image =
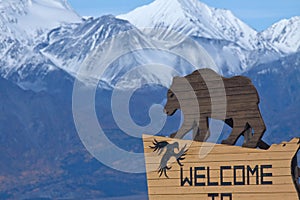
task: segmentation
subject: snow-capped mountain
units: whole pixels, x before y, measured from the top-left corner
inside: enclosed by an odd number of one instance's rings
[[[130,56],[120,58],[117,62],[114,62],[103,78],[104,83],[113,87],[121,80],[123,75],[136,66],[151,62],[171,66],[183,76],[193,70],[183,63],[182,59],[175,58],[169,55],[169,59],[162,58],[149,52],[133,52],[146,46],[157,50],[162,46],[168,49],[180,48],[188,41],[171,40],[174,30],[183,36],[190,36],[208,52],[218,67],[204,65],[197,55],[197,44],[190,47],[189,56],[199,60],[194,60],[198,66],[210,67],[222,74],[228,76],[242,73],[253,66],[275,60],[283,55],[253,29],[234,16],[230,11],[210,7],[197,0],[157,0],[146,6],[139,8],[125,15],[120,15],[118,20],[112,16],[104,16],[96,19],[90,18],[81,21],[75,12],[69,7],[66,1],[59,0],[53,1],[34,1],[24,0],[20,2],[15,0],[8,3],[3,3],[3,7],[10,8],[3,11],[2,15],[15,17],[15,23],[11,24],[8,20],[1,20],[5,27],[17,29],[31,34],[34,29],[43,36],[34,41],[29,37],[21,39],[9,36],[2,38],[3,43],[0,50],[2,56],[0,73],[7,78],[13,77],[14,81],[24,88],[39,90],[45,87],[35,85],[40,81],[35,81],[31,74],[39,74],[39,78],[56,69],[60,68],[75,76],[84,61],[103,49],[103,45],[112,38],[117,36],[119,40],[109,47],[109,51],[103,51],[100,56],[104,57],[110,54],[118,52],[122,49],[131,52]],[[144,82],[155,82],[167,86],[170,81],[170,77],[175,76],[173,72],[161,70],[158,74],[153,68],[152,72],[137,70],[126,79],[123,85],[140,84]],[[31,23],[18,23],[19,19],[25,21],[37,15],[37,11],[42,15],[48,16],[56,13],[54,18],[38,18]],[[152,34],[146,33],[141,27],[154,27]],[[90,73],[91,77],[83,77],[84,81],[97,78]],[[66,13],[66,17],[62,17],[61,12]],[[40,23],[46,28],[42,30]],[[105,67],[98,64],[98,68]],[[50,28],[48,33],[46,25]],[[123,20],[127,18],[130,22]],[[180,53],[184,53],[183,48]],[[29,27],[34,25],[36,28]]]
[[[262,39],[257,36],[257,32],[239,19],[229,10],[219,9],[210,7],[198,0],[157,0],[150,4],[139,8],[138,8],[127,14],[119,15],[118,18],[129,20],[131,23],[140,28],[155,28],[172,29],[181,32],[182,34],[213,39],[225,40],[233,42],[248,50],[252,50],[260,48],[265,48],[266,45]]]
[[[9,35],[13,35],[16,37],[24,38],[24,34],[29,36],[34,37],[42,33],[46,30],[50,30],[64,23],[69,23],[79,21],[81,20],[81,18],[69,5],[66,0],[8,0],[0,0],[0,16],[1,30],[3,34]]]
[[[262,36],[268,41],[270,42],[280,50],[284,52],[285,53],[294,53],[298,51],[300,51],[300,16],[296,16],[289,19],[284,19],[276,23],[266,30],[262,32]]]
[[[61,68],[75,75],[84,59],[93,51],[104,43],[110,38],[114,36],[130,30],[134,28],[129,22],[122,20],[114,18],[111,14],[107,16],[103,16],[99,18],[89,18],[85,20],[81,23],[67,24],[60,27],[51,31],[47,35],[47,40],[43,44],[39,50],[44,56],[48,58],[54,63]]]
[[[151,28],[156,30],[165,31],[164,35],[169,35],[173,30],[181,34],[194,37],[200,42],[214,59],[219,68],[221,68],[224,75],[228,75],[239,74],[248,69],[252,66],[274,60],[281,56],[280,51],[267,41],[256,31],[236,17],[231,11],[222,9],[212,8],[197,0],[156,0],[151,4],[138,8],[127,14],[121,15],[117,17],[128,20],[140,29],[147,28]]]
[[[39,52],[40,46],[44,44],[48,32],[53,29],[61,26],[64,24],[68,24],[76,22],[81,22],[81,18],[69,5],[67,1],[63,0],[0,0],[0,29],[1,33],[0,38],[0,70],[1,76],[11,80],[23,87],[20,83],[20,80],[23,80],[23,84],[27,85],[26,88],[34,90],[40,90],[43,83],[33,85],[32,82],[38,82],[51,71],[58,67]],[[28,82],[29,76],[32,81]]]
[[[23,88],[39,91],[45,89],[45,85],[42,80],[47,74],[60,68],[72,75],[77,76],[83,81],[87,83],[94,82],[99,78],[97,74],[90,72],[84,75],[78,73],[82,68],[98,70],[106,67],[102,60],[113,55],[120,55],[121,57],[111,61],[110,65],[105,72],[101,79],[105,86],[114,87],[118,83],[124,87],[136,87],[148,82],[160,84],[167,86],[171,83],[172,76],[176,75],[175,71],[180,74],[186,75],[196,69],[179,57],[157,50],[158,49],[171,50],[176,53],[187,57],[191,57],[193,64],[198,67],[203,67],[208,66],[221,73],[223,72],[213,64],[205,64],[205,59],[196,56],[202,51],[196,42],[192,45],[184,37],[170,38],[172,42],[158,39],[154,39],[139,30],[127,21],[115,18],[111,15],[95,18],[90,18],[81,22],[77,23],[66,24],[52,30],[45,36],[45,39],[31,47],[27,45],[20,49],[21,44],[17,41],[11,43],[17,47],[11,49],[11,53],[4,54],[3,60],[3,66],[0,70],[3,77],[14,80],[17,84]],[[87,63],[86,59],[95,60],[94,64],[84,65],[83,62]],[[154,67],[142,68],[135,68],[144,65],[151,65]],[[173,66],[173,73],[170,68],[158,67],[163,65],[168,66]],[[190,45],[189,52],[183,46]],[[154,49],[154,51],[144,50],[148,48]],[[93,57],[97,56],[96,61]],[[130,75],[126,73],[131,71]],[[11,58],[13,53],[14,59]]]

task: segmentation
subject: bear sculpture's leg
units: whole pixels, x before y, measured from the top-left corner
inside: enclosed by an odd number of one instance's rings
[[[243,133],[243,132],[245,129],[245,122],[244,124],[243,120],[235,119],[233,119],[233,126],[232,131],[228,137],[228,138],[222,141],[222,144],[234,145],[238,139]]]
[[[246,123],[244,130],[241,135],[245,136],[244,137],[244,143],[242,144],[247,144],[250,140],[252,137],[252,133],[253,129],[252,128],[249,124],[250,123]]]
[[[258,143],[259,143],[266,129],[264,122],[260,115],[260,113],[258,113],[257,118],[252,118],[248,121],[250,125],[254,132],[254,135],[250,134],[250,138],[243,144],[243,147],[255,148],[258,147]]]
[[[200,132],[199,125],[196,121],[194,121],[192,129],[193,133],[192,131],[193,136],[192,134],[193,137],[193,140],[196,140],[199,136]]]
[[[208,140],[206,139],[208,139],[210,135],[209,126],[208,118],[206,117],[204,117],[200,119],[198,128],[196,133],[193,133],[193,137],[195,141],[204,142]]]

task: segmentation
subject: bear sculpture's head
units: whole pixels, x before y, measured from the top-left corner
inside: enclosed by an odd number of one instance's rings
[[[178,100],[176,96],[172,90],[170,89],[169,88],[167,95],[167,102],[164,108],[165,113],[169,116],[172,116],[177,110],[178,109],[180,108],[180,105]]]
[[[178,84],[182,78],[183,77],[175,77],[173,80],[172,84],[170,88],[167,93],[167,100],[166,104],[164,108],[164,112],[169,116],[172,116],[179,108],[180,110],[180,104],[178,99],[174,91],[177,91],[178,89]]]

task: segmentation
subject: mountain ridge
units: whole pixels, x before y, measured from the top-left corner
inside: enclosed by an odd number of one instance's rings
[[[139,7],[125,14],[118,15],[117,18],[126,19],[139,28],[169,28],[191,36],[202,37],[212,39],[222,39],[233,42],[249,50],[260,49],[266,48],[270,50],[274,49],[285,54],[294,53],[299,50],[299,45],[300,35],[293,34],[297,41],[295,45],[293,41],[288,41],[283,44],[277,44],[271,39],[279,35],[281,32],[274,32],[275,36],[270,35],[268,30],[281,21],[274,24],[266,30],[259,32],[254,29],[242,21],[229,10],[210,7],[198,0],[183,0],[169,1],[157,0],[145,6]],[[294,27],[292,26],[288,27],[290,30],[294,28],[293,32],[297,33],[297,23]],[[290,21],[297,16],[287,20]],[[292,47],[287,47],[284,45],[289,45]],[[290,38],[286,37],[287,41]]]
[[[14,6],[18,1],[14,0],[6,4],[22,16],[28,14],[28,7],[38,4],[47,8],[54,7],[56,11],[61,9],[75,17],[75,21],[71,20],[56,27],[38,31],[40,36],[34,41],[29,37],[17,37],[9,35],[0,38],[3,44],[0,48],[2,66],[0,70],[4,77],[9,78],[10,74],[14,74],[15,80],[18,80],[18,84],[25,82],[27,86],[31,85],[35,87],[31,82],[29,85],[26,79],[28,73],[33,73],[42,74],[50,72],[54,69],[60,68],[75,76],[77,69],[81,66],[84,59],[111,37],[118,35],[118,30],[123,30],[122,25],[127,31],[135,29],[136,23],[132,23],[132,20],[127,21],[119,21],[120,15],[115,19],[113,16],[87,19],[79,19],[77,15],[69,6],[68,1],[60,0],[51,1],[45,0],[40,1],[30,0],[22,0],[15,10]],[[222,9],[212,8],[197,0],[190,0],[186,1],[180,0],[172,1],[157,0],[152,3],[136,9],[132,12],[138,11],[144,15],[148,12],[152,15],[157,15],[154,20],[163,21],[167,18],[166,22],[154,26],[155,31],[159,32],[161,27],[165,27],[161,35],[168,36],[175,30],[177,25],[182,26],[176,29],[181,29],[178,34],[193,36],[197,42],[204,47],[215,61],[220,70],[223,75],[236,75],[248,70],[255,65],[272,61],[287,55],[277,48],[273,47],[269,41],[264,41],[263,36],[234,16],[231,11]],[[140,29],[136,29],[136,38],[127,39],[128,46],[132,46],[137,37],[154,47],[156,42]],[[2,27],[18,27],[20,23],[16,19],[16,22],[1,21],[6,25]],[[135,17],[143,22],[151,21],[151,18],[139,17]],[[26,31],[28,28],[20,26],[19,29]],[[112,22],[115,26],[109,26],[106,24]],[[181,11],[178,15],[173,9]],[[153,80],[154,77],[148,76],[149,80]],[[111,76],[104,79],[111,80]],[[158,6],[162,7],[159,9],[154,9]],[[20,74],[18,79],[15,74]],[[150,7],[150,11],[144,11]],[[205,34],[200,33],[202,29]],[[4,12],[11,12],[9,9]],[[89,30],[89,26],[94,26]],[[210,23],[212,19],[214,23]],[[170,43],[173,41],[166,41]]]
[[[283,19],[278,22],[277,22],[261,33],[264,38],[285,53],[289,54],[290,53],[294,53],[298,51],[300,51],[300,16],[295,16],[288,19]]]
[[[158,28],[156,27],[169,28],[182,32],[181,33],[193,36],[218,39],[223,39],[234,42],[251,50],[257,46],[248,39],[255,40],[257,32],[246,24],[233,15],[231,11],[222,9],[218,9],[210,7],[203,3],[197,0],[185,0],[167,1],[157,0],[147,5],[136,9],[126,14],[117,16],[119,18],[125,19],[140,28],[147,27]],[[241,40],[237,36],[246,38]],[[142,15],[147,16],[147,18],[141,17]]]

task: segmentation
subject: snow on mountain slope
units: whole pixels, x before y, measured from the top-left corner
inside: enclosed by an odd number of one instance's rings
[[[4,33],[8,34],[12,34],[23,39],[24,33],[31,36],[35,36],[46,30],[49,30],[64,23],[68,23],[73,22],[80,21],[81,17],[75,13],[68,4],[66,0],[4,0],[0,0],[0,18],[1,28]]]
[[[151,4],[137,9],[128,14],[118,17],[129,19],[132,24],[122,19],[117,19],[112,16],[104,16],[96,19],[92,18],[81,20],[68,5],[66,1],[60,0],[18,0],[6,1],[0,0],[1,13],[0,17],[1,29],[4,34],[0,36],[1,46],[0,44],[1,65],[0,72],[3,77],[8,78],[13,77],[15,81],[23,87],[28,86],[35,88],[44,88],[35,85],[32,74],[38,74],[43,76],[54,69],[60,68],[75,76],[84,60],[92,57],[98,50],[103,54],[97,53],[98,59],[116,53],[121,49],[131,52],[130,55],[124,56],[113,62],[103,78],[110,86],[114,87],[118,81],[123,81],[124,85],[138,84],[149,81],[167,86],[174,73],[153,67],[150,71],[138,69],[129,77],[122,79],[123,75],[131,71],[136,66],[143,64],[156,63],[171,66],[183,76],[193,69],[180,58],[164,54],[160,56],[152,51],[135,52],[136,48],[149,47],[156,49],[180,49],[180,53],[186,54],[188,48],[189,54],[195,57],[194,63],[202,67],[210,67],[226,76],[240,74],[256,65],[277,59],[280,55],[277,50],[258,33],[234,16],[230,11],[212,8],[196,0],[156,0]],[[196,44],[201,44],[217,64],[217,67],[213,65],[204,66],[198,54],[199,50]],[[174,30],[188,36],[192,36],[194,46],[182,48],[183,45],[191,45],[190,41],[182,41],[172,38]],[[112,38],[121,34],[123,38],[116,41],[104,50],[103,44]],[[132,25],[139,27],[154,27],[152,35]],[[32,34],[40,34],[43,36],[33,40]],[[133,83],[140,78],[139,83]],[[98,64],[99,68],[106,67]],[[161,73],[155,72],[154,68]]]
[[[64,24],[69,24],[75,22],[81,22],[81,18],[70,7],[66,0],[0,0],[0,72],[1,76],[12,80],[21,86],[20,81],[26,81],[25,85],[30,86],[29,88],[33,90],[41,90],[41,85],[38,86],[31,83],[27,83],[29,76],[31,81],[38,82],[49,72],[58,67],[46,57],[39,52],[40,47],[45,39],[48,31],[49,31]]]
[[[227,10],[212,8],[197,0],[157,0],[150,4],[139,8],[138,8],[127,14],[117,16],[119,18],[128,20],[136,26],[140,28],[163,28],[172,29],[181,32],[181,33],[199,37],[203,37],[213,39],[222,39],[236,43],[246,49],[251,50],[262,48],[270,48],[262,39],[257,36],[257,32],[246,24],[233,15],[231,11]]]
[[[275,60],[283,54],[269,42],[264,39],[259,33],[233,15],[231,11],[222,9],[212,8],[203,3],[198,0],[156,0],[151,4],[138,8],[127,14],[116,16],[119,18],[128,20],[144,32],[148,28],[163,32],[161,35],[166,36],[170,35],[172,31],[176,31],[183,35],[191,36],[203,46],[215,61],[217,65],[224,75],[230,76],[242,73],[255,65],[269,62]]]
[[[236,44],[236,43],[224,40],[220,40],[194,37],[194,40],[198,42],[210,55],[213,59],[224,76],[228,76],[239,75],[245,71],[256,65],[263,63],[267,63],[276,59],[280,56],[275,50],[271,50],[263,49],[250,51]]]
[[[91,18],[85,20],[81,23],[71,24],[67,24],[53,30],[48,33],[47,38],[40,52],[62,68],[63,68],[73,74],[75,74],[79,67],[81,62],[97,47],[103,44],[107,39],[126,31],[130,30],[134,28],[131,24],[126,21],[118,19],[116,19],[111,15],[95,18],[97,19]]]
[[[210,67],[222,73],[222,70],[217,68],[212,64],[205,64],[205,59],[201,58],[201,47],[194,41],[188,41],[183,37],[170,36],[162,40],[153,38],[142,32],[136,28],[127,21],[116,18],[110,15],[95,19],[91,18],[81,23],[70,25],[66,25],[52,31],[48,34],[47,41],[40,51],[42,54],[58,66],[72,74],[87,83],[95,81],[99,78],[96,72],[100,70],[105,69],[104,73],[101,80],[113,88],[117,85],[124,87],[135,87],[150,82],[168,86],[176,73],[172,69],[176,71],[181,75],[191,73],[195,68],[182,58],[173,55],[170,50],[184,56],[190,56],[194,65],[198,67]],[[108,63],[103,62],[108,59]],[[84,74],[81,72],[83,68]],[[181,48],[185,45],[186,48]]]
[[[289,19],[285,19],[278,22],[273,25],[262,33],[263,37],[270,42],[279,49],[285,53],[291,53],[296,52],[300,50],[300,16],[296,16]]]

